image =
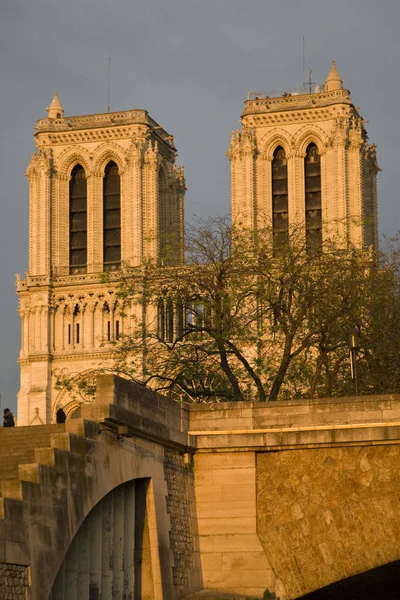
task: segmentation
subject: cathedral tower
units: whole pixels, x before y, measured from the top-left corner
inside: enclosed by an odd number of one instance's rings
[[[242,130],[233,133],[228,154],[231,161],[232,216],[234,221],[250,228],[255,228],[266,222],[272,226],[274,236],[282,239],[288,236],[292,225],[304,228],[307,244],[320,246],[329,237],[333,237],[344,246],[350,243],[358,247],[378,247],[376,176],[379,169],[376,159],[375,145],[369,143],[363,120],[351,99],[349,90],[344,89],[334,61],[324,86],[317,86],[307,94],[305,90],[286,92],[279,96],[260,92],[249,92],[242,116]]]
[[[124,314],[115,296],[116,286],[125,268],[139,271],[149,258],[163,264],[178,265],[183,262],[183,216],[184,182],[183,169],[175,165],[176,151],[172,137],[143,110],[136,110],[72,117],[66,117],[56,92],[48,110],[48,118],[38,121],[35,134],[37,152],[33,154],[27,170],[30,188],[29,267],[25,280],[17,280],[22,326],[21,363],[21,386],[18,398],[18,421],[20,425],[53,421],[58,393],[55,389],[55,372],[64,369],[74,373],[96,368],[107,353],[107,342],[115,339],[127,328],[131,315]],[[70,414],[76,407],[72,401],[67,408]]]

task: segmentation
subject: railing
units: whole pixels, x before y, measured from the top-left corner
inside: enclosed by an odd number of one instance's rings
[[[325,84],[316,85],[312,84],[312,85],[309,84],[300,88],[293,88],[282,90],[258,91],[249,91],[247,95],[247,100],[263,99],[290,96],[294,96],[317,93],[321,93],[325,92]]]
[[[67,117],[56,119],[48,119],[50,118],[40,119],[37,123],[37,131],[52,129],[53,130],[67,131],[73,129],[80,129],[89,128],[95,126],[108,126],[131,123],[143,123],[148,125],[157,132],[162,139],[169,141],[172,139],[170,135],[150,117],[146,110],[138,109],[134,110],[87,115]]]

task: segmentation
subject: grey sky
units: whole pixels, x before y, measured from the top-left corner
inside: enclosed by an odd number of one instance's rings
[[[32,127],[43,116],[56,88],[67,115],[105,112],[107,108],[107,73],[108,55],[112,58],[111,110],[143,108],[175,137],[180,163],[184,164],[187,182],[186,215],[226,214],[229,210],[229,162],[225,155],[228,148],[230,131],[236,129],[247,91],[253,89],[278,90],[301,86],[301,40],[306,36],[306,66],[313,68],[313,78],[318,83],[323,83],[334,58],[344,82],[368,123],[369,140],[378,145],[378,159],[383,171],[379,176],[380,232],[392,236],[400,227],[400,209],[396,180],[399,169],[400,122],[398,112],[400,93],[399,65],[400,61],[400,1],[394,0],[330,0],[60,0],[14,0],[0,3],[0,73],[1,77],[0,144],[1,207],[0,230],[0,387],[3,404],[15,409],[19,373],[17,362],[20,340],[17,301],[14,295],[14,274],[27,268],[28,188],[24,172],[33,150]]]

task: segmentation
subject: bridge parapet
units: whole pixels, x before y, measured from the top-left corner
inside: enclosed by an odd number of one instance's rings
[[[0,597],[36,600],[89,600],[128,596],[157,600],[262,598],[266,589],[279,600],[290,600],[331,583],[400,558],[398,546],[400,499],[400,399],[399,395],[269,403],[229,403],[210,405],[181,405],[129,382],[108,375],[99,377],[95,402],[82,407],[82,418],[64,424],[0,430],[3,453],[0,462]]]
[[[28,428],[16,428],[9,432],[0,431],[1,436],[20,441],[28,434],[29,440],[1,481],[0,514],[0,573],[7,569],[8,575],[0,583],[0,596],[8,594],[13,600],[29,596],[30,600],[72,600],[94,598],[130,597],[131,593],[159,600],[174,600],[201,588],[200,568],[195,547],[195,526],[191,506],[194,502],[191,470],[190,450],[187,446],[188,411],[173,402],[150,393],[142,395],[132,391],[132,385],[110,376],[99,377],[98,402],[83,408],[83,419],[67,421],[65,425],[36,426]],[[122,438],[100,424],[124,424],[127,434]],[[90,562],[79,558],[83,547]],[[95,546],[89,546],[90,535],[98,540]],[[131,562],[131,571],[125,573],[124,566]]]
[[[264,428],[303,427],[364,423],[400,421],[400,394],[352,397],[287,400],[275,402],[238,402],[192,405],[190,409],[190,431],[228,429],[237,430],[242,429],[251,430]]]
[[[196,439],[196,448],[200,450],[230,448],[268,449],[310,447],[321,445],[363,443],[370,444],[376,442],[400,438],[400,395],[364,397],[283,401],[270,403],[230,403],[214,405],[195,405],[191,407],[189,436]]]

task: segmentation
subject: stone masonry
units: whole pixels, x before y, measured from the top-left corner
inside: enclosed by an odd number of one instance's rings
[[[67,420],[67,424],[0,429],[0,442],[4,453],[0,463],[0,564],[21,585],[9,600],[19,599],[22,584],[29,600],[87,600],[88,589],[96,590],[107,600],[123,588],[135,598],[150,600],[260,600],[266,592],[280,600],[292,600],[333,583],[400,559],[398,543],[400,432],[400,396],[285,401],[272,403],[223,403],[215,405],[181,405],[129,382],[107,375],[98,378],[96,402],[84,407],[82,419]]]
[[[168,489],[167,504],[167,510],[171,520],[170,541],[174,558],[173,575],[173,580],[177,590],[177,599],[183,598],[188,587],[193,565],[194,543],[191,520],[193,509],[192,505],[194,500],[189,488],[193,486],[193,475],[189,464],[185,464],[185,458],[190,456],[167,448],[164,454],[164,464],[166,480]]]
[[[26,592],[28,585],[28,570],[26,566],[15,565],[11,564],[4,564],[0,563],[0,600],[26,600]]]
[[[29,268],[24,279],[17,275],[21,322],[21,384],[18,398],[18,418],[21,425],[54,423],[58,404],[62,404],[69,417],[79,408],[79,402],[66,391],[57,389],[58,374],[63,373],[72,378],[109,365],[111,344],[138,322],[152,329],[166,318],[158,320],[159,303],[168,313],[168,328],[177,333],[183,318],[180,301],[167,290],[161,288],[159,302],[152,305],[143,299],[124,303],[117,296],[118,285],[128,272],[137,287],[144,284],[145,263],[150,259],[165,267],[182,265],[184,260],[184,208],[185,180],[182,167],[176,164],[176,149],[173,137],[152,119],[147,111],[139,109],[92,115],[67,116],[56,93],[45,118],[39,120],[34,134],[37,150],[32,156],[27,171],[29,182]],[[307,233],[307,223],[316,229],[322,243],[329,238],[346,247],[349,242],[361,248],[377,248],[377,174],[379,170],[375,145],[369,143],[365,123],[333,64],[325,84],[311,93],[288,93],[275,97],[260,93],[249,94],[241,117],[242,129],[233,133],[228,154],[231,162],[232,220],[250,229],[276,223],[286,231],[298,228]],[[118,190],[113,197],[117,207],[108,213],[105,189],[108,169],[112,164],[117,172]],[[277,150],[284,156],[282,166],[286,176],[276,181],[278,196],[274,196],[273,162]],[[314,177],[307,182],[305,158],[311,145],[315,151]],[[111,266],[105,257],[107,246],[116,242],[120,257]],[[74,172],[81,173],[81,195],[74,196]],[[82,264],[77,267],[73,259],[75,252],[83,252]]]

